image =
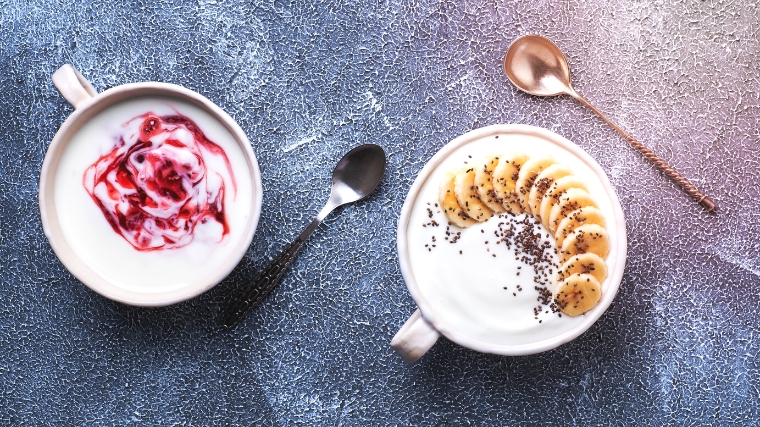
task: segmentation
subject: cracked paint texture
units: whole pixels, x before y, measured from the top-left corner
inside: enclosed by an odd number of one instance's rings
[[[751,425],[760,422],[760,243],[760,191],[757,186],[760,151],[760,13],[756,3],[718,0],[504,1],[247,1],[77,2],[0,0],[0,346],[0,424],[5,425],[653,425]],[[544,127],[565,136],[589,152],[607,172],[621,200],[628,225],[628,263],[620,291],[606,314],[584,335],[554,350],[528,357],[501,357],[477,353],[441,339],[419,363],[407,367],[389,348],[390,339],[416,308],[400,276],[394,232],[404,197],[422,166],[444,144],[466,131],[495,123],[521,123]],[[264,189],[263,213],[252,246],[231,276],[202,296],[174,306],[151,309],[130,307],[99,297],[72,277],[55,257],[42,231],[37,203],[38,179],[44,154],[58,127],[72,110],[51,84],[52,72],[70,62],[101,91],[124,83],[155,80],[183,85],[206,96],[230,114],[248,134],[261,166]],[[221,314],[256,272],[308,223],[327,199],[332,167],[353,145],[379,143],[388,153],[388,171],[374,196],[333,213],[310,239],[279,287],[232,333],[220,329]],[[716,201],[720,210],[707,214],[592,113],[568,97],[538,99],[516,91],[502,74],[501,60],[512,39],[531,32],[549,36],[567,55],[577,90]]]

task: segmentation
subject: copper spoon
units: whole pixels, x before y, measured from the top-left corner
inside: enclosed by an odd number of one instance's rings
[[[547,38],[536,35],[528,35],[519,38],[512,43],[507,52],[504,61],[504,69],[509,79],[516,87],[529,94],[539,96],[555,96],[565,94],[569,95],[588,107],[607,123],[620,133],[636,149],[664,173],[678,184],[693,198],[708,211],[713,211],[716,207],[715,203],[669,165],[641,143],[615,124],[574,90],[570,82],[570,73],[567,61],[563,54],[557,46]]]

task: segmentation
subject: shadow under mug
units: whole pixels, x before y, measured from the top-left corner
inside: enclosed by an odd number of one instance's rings
[[[238,124],[220,108],[203,96],[186,88],[171,84],[155,82],[132,83],[114,87],[99,94],[81,74],[70,65],[66,64],[56,71],[52,78],[54,85],[75,110],[63,123],[53,139],[43,162],[40,178],[39,203],[43,229],[56,255],[67,269],[82,283],[103,296],[126,304],[140,306],[165,306],[189,299],[206,291],[228,276],[248,250],[259,221],[262,202],[262,187],[260,170],[249,140]],[[252,190],[251,207],[244,229],[227,243],[235,245],[229,258],[207,275],[187,284],[165,290],[149,291],[142,289],[118,286],[106,279],[92,268],[74,251],[65,238],[56,210],[55,191],[57,169],[67,145],[85,123],[103,110],[117,103],[133,98],[150,96],[176,99],[201,109],[224,127],[233,137],[245,158]]]

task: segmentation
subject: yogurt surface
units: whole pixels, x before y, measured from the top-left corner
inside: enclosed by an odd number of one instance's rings
[[[555,253],[556,245],[554,238],[541,224],[523,214],[515,216],[503,214],[466,229],[450,225],[437,203],[440,179],[449,171],[468,166],[477,166],[483,157],[516,151],[525,153],[531,156],[548,155],[571,169],[573,173],[585,182],[592,196],[611,225],[614,221],[613,206],[600,179],[588,165],[573,153],[550,141],[535,135],[516,133],[507,133],[486,136],[460,146],[438,164],[421,186],[410,213],[406,241],[409,265],[421,298],[450,329],[473,339],[496,345],[519,345],[535,343],[561,335],[579,326],[591,312],[577,317],[571,317],[552,310],[542,296],[556,284],[556,267],[545,278],[542,269],[537,272],[521,251],[500,242],[501,231],[510,224],[518,230],[528,227],[543,240],[550,243],[555,264],[559,264]],[[611,247],[616,248],[617,237],[616,227],[609,227]],[[602,285],[602,294],[610,287],[610,275]],[[614,248],[606,261],[610,265],[616,254]],[[451,235],[446,235],[446,229],[457,236],[453,244]],[[549,286],[536,284],[535,277]]]
[[[245,155],[232,134],[218,121],[202,109],[184,101],[168,97],[139,97],[117,103],[96,114],[72,137],[62,156],[56,172],[55,205],[62,231],[70,246],[96,273],[117,286],[132,290],[163,292],[195,282],[215,272],[232,253],[238,240],[244,237],[253,201],[251,176]],[[109,156],[121,155],[119,144],[127,148],[135,142],[135,128],[151,117],[161,120],[174,117],[184,117],[191,123],[179,127],[163,126],[171,131],[155,132],[153,144],[162,147],[158,150],[130,153],[122,163],[130,166],[110,169]],[[140,195],[148,201],[139,223],[135,225],[128,198],[138,197],[134,187],[140,187]],[[212,144],[193,145],[192,129],[195,125]],[[176,186],[149,190],[157,177],[179,182]],[[135,169],[131,180],[122,179],[122,170]],[[157,168],[160,161],[164,172],[146,173],[147,168]],[[182,163],[179,167],[165,168],[166,161],[170,164]],[[163,152],[162,159],[152,159]]]

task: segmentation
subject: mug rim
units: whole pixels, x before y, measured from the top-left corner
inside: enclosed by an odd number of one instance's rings
[[[249,248],[258,225],[263,200],[261,174],[256,156],[244,131],[227,113],[207,98],[192,90],[175,84],[158,82],[139,82],[120,85],[100,92],[76,108],[61,125],[47,149],[40,173],[38,200],[43,230],[54,253],[68,271],[87,287],[106,298],[134,306],[165,306],[187,300],[206,292],[227,277],[241,260]],[[115,285],[88,266],[66,241],[57,218],[54,196],[55,186],[55,175],[61,157],[71,140],[86,122],[102,111],[120,102],[143,96],[163,96],[185,101],[203,110],[230,132],[239,147],[246,157],[252,188],[251,209],[244,237],[237,240],[237,247],[219,268],[205,278],[182,286],[159,291],[129,289]]]
[[[627,255],[627,240],[625,219],[619,199],[607,175],[598,163],[583,149],[562,136],[546,129],[524,124],[497,124],[469,131],[446,144],[429,160],[418,174],[404,201],[397,228],[397,245],[401,273],[410,294],[420,310],[423,318],[445,337],[458,344],[476,351],[500,355],[517,356],[528,355],[551,350],[576,338],[586,331],[605,313],[617,294],[624,272]],[[556,144],[570,152],[586,164],[599,179],[611,203],[617,235],[617,250],[618,256],[612,268],[608,268],[609,287],[598,304],[581,323],[559,335],[531,343],[523,344],[495,344],[471,337],[457,330],[446,321],[444,316],[436,312],[421,293],[412,272],[407,246],[407,229],[413,207],[422,187],[436,167],[454,151],[463,145],[495,134],[521,134],[535,136]]]

